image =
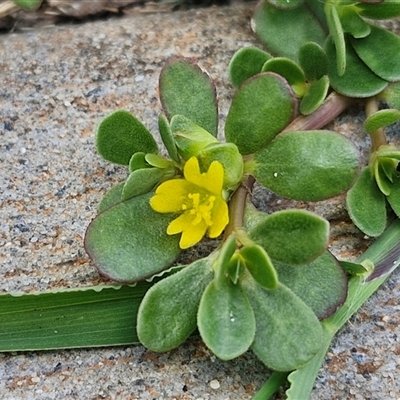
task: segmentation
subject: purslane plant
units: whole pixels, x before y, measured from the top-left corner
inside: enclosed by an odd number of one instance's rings
[[[83,304],[122,298],[120,312],[126,312],[124,299],[132,298],[131,284],[148,279],[143,300],[131,317],[140,341],[154,351],[167,351],[179,345],[197,329],[206,345],[221,359],[229,360],[251,349],[265,365],[276,371],[258,397],[271,394],[288,375],[291,386],[287,393],[290,399],[304,398],[309,395],[318,368],[333,336],[339,328],[397,265],[399,250],[395,243],[399,229],[398,224],[390,227],[390,252],[382,258],[371,253],[372,262],[365,257],[357,263],[339,261],[328,251],[329,223],[319,216],[303,210],[291,209],[270,214],[255,209],[249,200],[255,182],[284,197],[304,201],[320,201],[348,191],[347,204],[350,215],[357,226],[371,236],[379,236],[387,225],[386,202],[399,216],[400,178],[399,165],[400,151],[386,139],[382,128],[399,120],[399,90],[395,82],[400,79],[398,56],[400,39],[364,18],[391,18],[400,15],[399,1],[357,2],[351,1],[272,0],[261,2],[254,15],[253,28],[273,55],[253,47],[238,50],[228,67],[233,84],[238,87],[225,122],[224,135],[218,133],[218,112],[215,87],[209,77],[193,60],[179,58],[168,61],[160,74],[160,98],[163,108],[157,125],[165,149],[160,149],[149,130],[134,116],[121,109],[101,120],[96,133],[96,147],[107,161],[127,166],[128,178],[106,193],[99,207],[99,213],[87,229],[85,248],[102,275],[124,284],[119,290],[105,288],[97,293],[79,293]],[[349,140],[335,132],[320,129],[352,103],[354,98],[367,98],[365,129],[372,142],[369,165],[360,172],[358,151]],[[200,242],[203,237],[220,238],[218,245],[205,256],[185,265],[179,263],[180,253]],[[379,110],[377,99],[385,100],[391,109]],[[69,293],[58,293],[59,302],[69,301]],[[121,336],[120,343],[130,342]]]

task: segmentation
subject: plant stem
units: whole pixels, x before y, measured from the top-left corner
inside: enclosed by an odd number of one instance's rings
[[[236,228],[243,226],[244,218],[244,213],[246,204],[247,196],[251,193],[253,186],[255,182],[255,178],[249,174],[234,193],[229,203],[229,222],[225,230],[223,240],[225,241]]]
[[[282,132],[304,130],[319,129],[323,127],[343,112],[351,105],[355,103],[357,99],[343,96],[335,92],[332,92],[325,101],[314,113],[305,116],[301,115],[294,119]]]
[[[268,400],[278,391],[280,387],[286,383],[287,377],[289,373],[285,372],[274,371],[266,382],[253,398],[253,400]]]
[[[383,128],[379,128],[370,134],[371,140],[372,152],[376,151],[378,150],[380,146],[385,145],[387,144],[387,140]],[[374,114],[379,110],[378,101],[376,97],[372,97],[367,99],[365,107],[366,116],[368,117]]]

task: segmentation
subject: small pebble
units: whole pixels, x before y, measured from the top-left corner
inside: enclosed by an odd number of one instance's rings
[[[215,390],[220,388],[220,384],[218,380],[211,380],[209,384],[211,388]]]

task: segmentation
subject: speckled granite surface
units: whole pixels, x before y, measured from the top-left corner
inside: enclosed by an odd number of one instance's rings
[[[31,292],[41,290],[92,285],[104,282],[86,256],[82,243],[85,229],[92,218],[103,193],[115,183],[125,177],[125,170],[106,163],[95,153],[93,132],[100,119],[117,108],[124,108],[136,114],[156,136],[159,105],[157,94],[157,79],[165,58],[177,55],[197,57],[217,84],[222,124],[233,94],[226,71],[231,56],[241,46],[257,43],[248,25],[253,4],[240,4],[235,6],[171,13],[145,14],[138,13],[122,18],[76,25],[43,28],[0,36],[0,292]],[[219,361],[196,338],[174,351],[159,356],[139,346],[134,347],[0,354],[0,399],[251,399],[269,374],[266,369],[250,352],[231,363]],[[339,334],[319,375],[312,399],[400,399],[400,319],[399,314],[400,274],[396,272]],[[331,251],[343,258],[355,257],[371,243],[351,225],[343,206],[343,197],[306,206],[330,219],[332,227]],[[360,110],[356,108],[330,126],[360,143],[365,138],[360,122]],[[259,189],[255,194],[258,205],[277,209],[289,206],[287,202]]]

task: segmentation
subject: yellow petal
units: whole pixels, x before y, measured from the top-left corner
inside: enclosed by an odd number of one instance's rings
[[[184,176],[187,181],[192,183],[196,185],[198,185],[201,175],[200,170],[199,163],[197,158],[193,156],[185,163],[184,170]]]
[[[153,209],[157,212],[164,213],[173,213],[182,211],[182,205],[187,202],[188,194],[197,189],[190,183],[183,179],[173,179],[165,182],[158,186],[156,190],[155,194],[150,200],[150,204]]]
[[[224,171],[223,167],[221,163],[217,161],[213,161],[210,166],[205,176],[204,183],[206,184],[203,187],[212,193],[221,196],[224,178]]]
[[[169,224],[167,230],[167,234],[171,235],[183,232],[180,241],[180,248],[185,249],[191,247],[198,243],[203,237],[207,229],[206,224],[202,221],[194,226],[193,221],[195,217],[189,213],[183,213]]]
[[[211,238],[215,238],[219,236],[228,224],[229,220],[229,212],[227,204],[222,198],[217,198],[214,204],[211,217],[213,223],[208,229],[208,236]]]

